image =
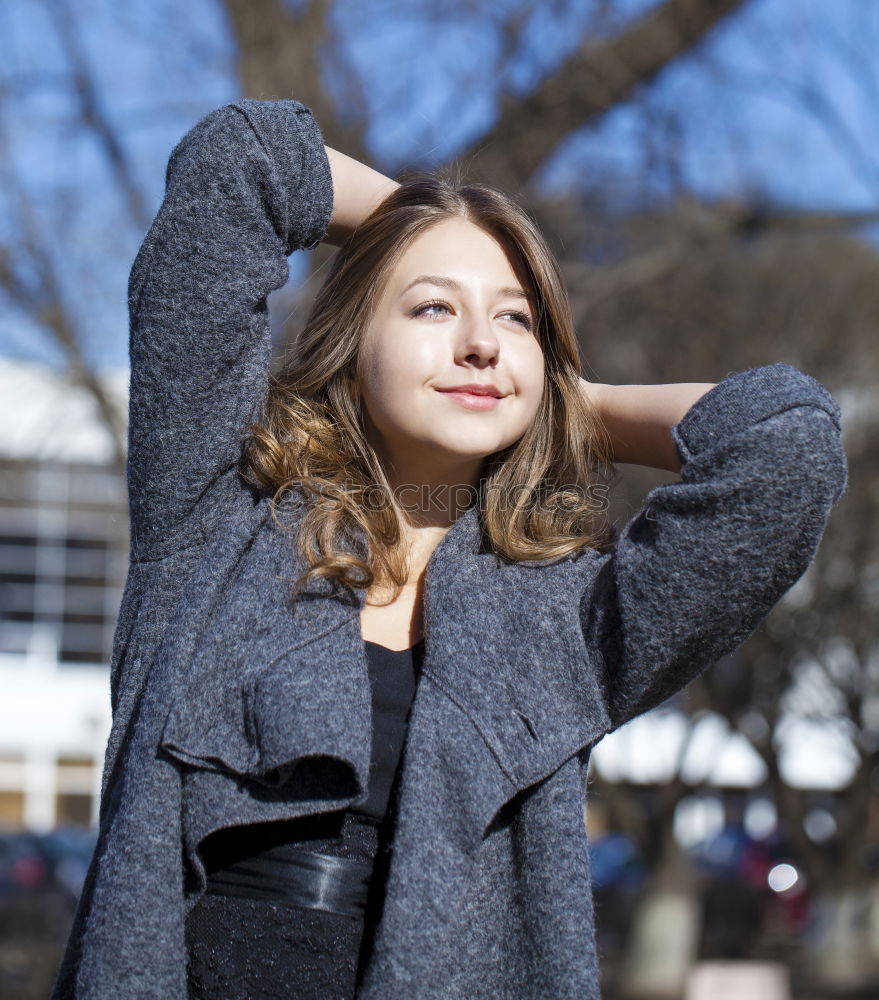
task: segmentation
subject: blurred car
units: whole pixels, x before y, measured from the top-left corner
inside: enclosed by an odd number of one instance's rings
[[[28,831],[0,831],[0,896],[7,896],[18,893],[31,891],[49,886],[53,878],[52,865],[42,849],[39,836]]]
[[[588,845],[593,888],[600,889],[613,886],[636,889],[640,887],[646,875],[646,869],[639,851],[629,837],[621,833],[611,832],[589,840]]]
[[[40,838],[42,851],[50,864],[55,882],[74,898],[78,898],[94,851],[97,839],[97,830],[74,827],[59,827],[45,834]]]
[[[779,830],[770,838],[758,839],[750,837],[741,824],[730,824],[690,849],[689,853],[701,873],[706,877],[708,885],[720,901],[725,898],[730,907],[736,899],[743,914],[749,908],[776,911],[791,930],[800,930],[810,919],[812,894],[802,867],[794,858],[787,838]],[[718,905],[718,913],[724,908],[721,901]]]

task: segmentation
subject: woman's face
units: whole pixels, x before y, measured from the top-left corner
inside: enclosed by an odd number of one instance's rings
[[[535,313],[503,249],[493,236],[465,220],[454,218],[438,223],[414,240],[394,268],[363,340],[359,361],[360,385],[365,410],[367,438],[392,465],[395,480],[409,471],[424,478],[467,466],[518,441],[535,418],[543,391],[545,363],[535,330]],[[497,396],[448,391],[469,384],[493,389]]]

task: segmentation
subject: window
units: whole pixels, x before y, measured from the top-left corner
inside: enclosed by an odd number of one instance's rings
[[[33,462],[7,459],[0,463],[0,653],[54,655],[60,664],[109,664],[116,619],[128,566],[127,505],[124,482],[112,468],[67,463]]]

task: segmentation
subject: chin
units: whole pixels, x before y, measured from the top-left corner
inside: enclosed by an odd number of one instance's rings
[[[486,456],[505,446],[497,434],[488,434],[484,435],[474,434],[472,428],[463,427],[459,431],[446,433],[439,439],[435,437],[424,443],[425,448],[461,458],[468,458],[475,459]]]

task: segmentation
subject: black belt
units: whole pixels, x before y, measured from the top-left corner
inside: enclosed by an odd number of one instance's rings
[[[260,900],[278,901],[360,918],[365,912],[372,865],[350,859],[284,847],[238,862],[220,871],[210,873],[207,878],[206,894],[241,897]]]

